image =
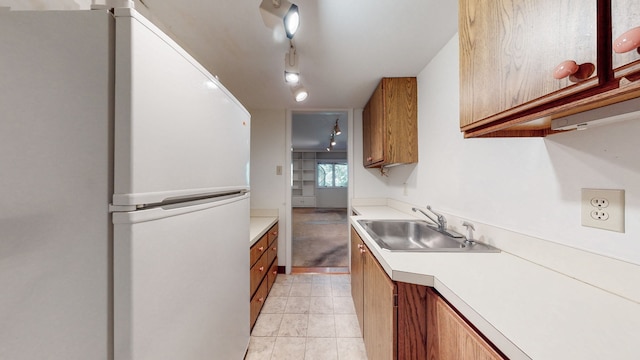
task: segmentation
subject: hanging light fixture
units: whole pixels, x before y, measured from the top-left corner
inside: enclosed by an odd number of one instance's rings
[[[328,151],[332,151],[335,144],[335,141],[333,139],[333,134],[332,137],[330,139],[328,147],[325,149]]]
[[[290,47],[290,51],[286,53],[285,58],[285,68],[284,72],[285,82],[292,84],[298,84],[300,80],[300,73],[298,61],[298,56],[295,48],[292,44]]]
[[[298,6],[286,0],[262,0],[260,7],[261,14],[263,21],[268,28],[275,28],[279,26],[279,24],[283,24],[287,38],[292,39],[298,29],[300,24],[300,20]]]
[[[335,135],[340,135],[341,133],[341,131],[338,124],[339,118],[337,119],[336,120],[334,128],[334,131],[333,131]]]
[[[294,96],[294,98],[296,102],[301,102],[305,100],[308,96],[308,92],[307,91],[301,83],[297,83],[299,84],[291,88],[291,90]]]

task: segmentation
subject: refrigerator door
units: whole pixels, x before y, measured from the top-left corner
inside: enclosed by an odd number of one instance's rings
[[[115,154],[114,205],[135,205],[157,203],[167,200],[191,197],[197,195],[225,192],[230,189],[249,189],[249,168],[250,114],[219,82],[185,51],[147,20],[131,9],[116,9]]]
[[[246,265],[249,261],[247,242],[249,235],[249,198],[245,195],[218,201],[204,200],[126,213],[114,213],[114,351],[116,360],[210,359],[242,359],[249,343],[249,271]]]
[[[83,360],[90,359],[111,360],[110,328],[111,226],[107,205],[112,196],[110,159],[112,151],[110,142],[111,116],[111,40],[114,21],[109,12],[79,11],[0,11],[0,189],[2,196],[0,203],[0,359],[21,360],[48,359]]]

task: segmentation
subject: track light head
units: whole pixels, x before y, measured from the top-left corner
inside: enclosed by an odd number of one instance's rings
[[[260,7],[259,7],[264,24],[268,27],[274,29],[279,27],[281,23],[284,28],[287,38],[292,39],[299,27],[300,21],[298,6],[286,0],[262,0]]]
[[[296,102],[300,102],[304,101],[308,97],[308,93],[307,91],[301,83],[297,83],[299,84],[291,88],[291,90],[294,96],[294,98]]]
[[[340,135],[341,133],[341,131],[338,124],[339,119],[336,119],[335,125],[334,127],[334,131],[335,135]]]
[[[287,38],[292,39],[298,29],[300,24],[300,20],[298,6],[292,3],[288,10],[283,19],[285,31]]]

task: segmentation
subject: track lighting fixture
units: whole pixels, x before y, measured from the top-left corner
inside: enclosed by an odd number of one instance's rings
[[[298,84],[300,80],[300,73],[298,61],[298,56],[295,47],[291,44],[290,50],[285,56],[285,69],[284,73],[285,81],[290,84]]]
[[[336,119],[336,120],[333,132],[334,132],[335,135],[340,135],[341,133],[341,131],[338,124],[339,119]]]
[[[300,20],[298,6],[286,0],[262,0],[259,7],[262,19],[266,26],[273,29],[278,29],[283,26],[290,45],[289,51],[285,55],[285,70],[284,72],[285,82],[293,86],[291,90],[294,96],[296,102],[302,102],[309,96],[307,91],[300,82],[300,73],[297,53],[292,39],[299,28]]]
[[[291,89],[294,96],[296,102],[301,102],[305,100],[308,96],[308,92],[307,91],[301,83],[297,83],[299,84],[295,86]]]
[[[260,7],[261,14],[263,21],[268,28],[275,28],[282,24],[284,28],[287,38],[292,39],[299,27],[300,21],[298,6],[286,0],[262,0]]]

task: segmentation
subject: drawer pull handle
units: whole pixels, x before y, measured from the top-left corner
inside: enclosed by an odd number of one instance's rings
[[[360,251],[361,254],[363,254],[367,251],[366,250],[361,248]]]
[[[372,161],[372,157],[370,155],[368,158],[367,156],[367,161],[370,162]]]
[[[272,232],[273,237],[274,236],[278,236],[278,232],[277,231],[273,231],[275,232]]]
[[[360,250],[361,249],[363,248],[363,244],[357,244],[357,246]]]
[[[277,251],[277,248],[275,247],[272,248],[273,251]]]
[[[277,270],[275,270],[271,273],[273,273],[273,275],[277,275]]]
[[[262,303],[263,301],[264,303],[264,297],[260,297],[258,300],[258,302]]]
[[[624,33],[614,40],[613,49],[616,53],[625,53],[631,51],[635,49],[639,49],[640,45],[640,27],[636,27],[631,29]]]
[[[575,82],[579,82],[587,79],[593,74],[595,70],[595,66],[591,63],[586,63],[578,65],[574,60],[566,60],[557,65],[553,72],[553,77],[559,80],[568,77],[570,81]]]
[[[259,269],[260,272],[263,272],[264,270],[264,266],[261,266]]]
[[[265,251],[264,250],[264,246],[262,246],[257,249],[261,252]]]

